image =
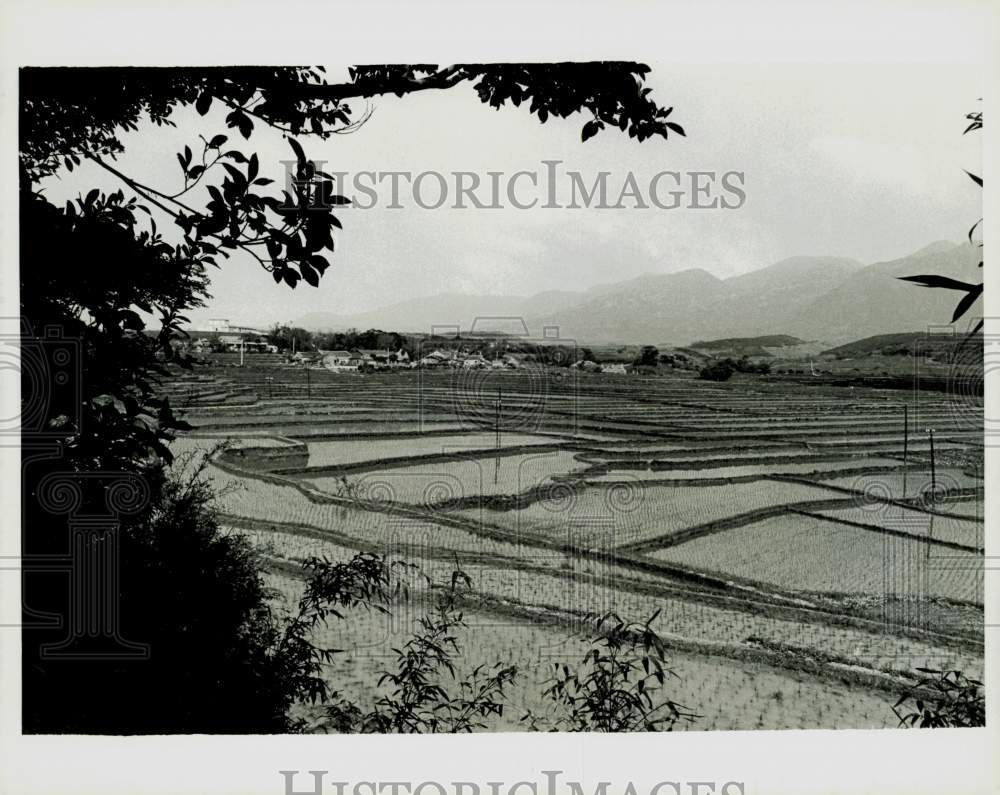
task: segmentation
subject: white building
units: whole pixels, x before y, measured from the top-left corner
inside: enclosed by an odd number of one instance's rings
[[[481,355],[477,353],[467,356],[462,362],[462,367],[469,369],[480,369],[489,367],[489,362]]]
[[[358,371],[364,362],[364,357],[355,352],[355,353],[345,350],[336,350],[332,351],[324,351],[322,357],[322,363],[325,368],[337,372]]]

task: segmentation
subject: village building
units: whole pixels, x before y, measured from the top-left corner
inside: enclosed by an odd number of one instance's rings
[[[466,356],[462,361],[462,366],[467,369],[483,369],[489,367],[490,365],[489,361],[480,354],[477,353]]]
[[[420,367],[433,367],[446,366],[454,357],[452,352],[438,349],[420,358],[417,363]]]

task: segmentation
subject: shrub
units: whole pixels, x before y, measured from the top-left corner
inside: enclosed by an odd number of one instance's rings
[[[924,676],[903,694],[893,707],[902,728],[980,727],[985,725],[985,694],[982,682],[968,677],[958,670],[946,671],[927,668],[917,668]]]
[[[274,649],[280,638],[279,627],[268,606],[268,591],[257,567],[256,554],[244,537],[222,533],[211,508],[211,493],[206,485],[194,477],[185,481],[167,477],[160,495],[141,518],[120,529],[120,636],[129,642],[149,644],[146,659],[99,658],[84,660],[47,659],[39,650],[48,637],[39,631],[25,647],[25,731],[37,732],[114,733],[274,732],[288,730],[284,713],[290,698]]]
[[[729,380],[735,371],[729,360],[714,361],[700,369],[699,374],[700,379],[720,382]]]
[[[680,722],[691,722],[699,716],[663,695],[666,677],[677,675],[668,669],[664,642],[651,626],[658,615],[658,611],[644,623],[626,621],[611,612],[594,622],[591,646],[576,669],[562,663],[553,663],[553,674],[543,695],[552,703],[553,711],[546,716],[527,711],[521,721],[532,730],[617,732],[670,731]]]

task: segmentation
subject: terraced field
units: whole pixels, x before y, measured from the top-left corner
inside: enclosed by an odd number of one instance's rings
[[[482,450],[487,454],[495,450],[496,433],[479,432],[475,433],[432,435],[414,438],[312,441],[308,443],[309,458],[307,464],[311,468],[328,467],[370,461],[380,462],[388,459],[438,455],[476,450]],[[541,445],[552,445],[561,441],[558,437],[516,433],[501,436],[501,448]]]
[[[387,494],[392,501],[433,507],[482,495],[497,495],[516,494],[551,484],[553,476],[572,474],[586,468],[586,464],[576,460],[574,454],[568,451],[551,451],[471,459],[380,469],[350,478],[346,484],[339,478],[310,476],[308,482],[319,490],[339,492],[346,488],[356,488],[362,497],[366,494]]]
[[[716,524],[786,505],[821,503],[838,499],[839,495],[816,486],[765,480],[698,487],[650,485],[624,479],[603,488],[589,488],[579,491],[551,488],[536,502],[520,510],[503,511],[483,510],[479,515],[487,524],[498,524],[514,532],[547,537],[571,535],[581,544],[592,545],[611,536],[614,547],[620,548],[667,540],[674,536],[702,529],[710,531]],[[465,512],[472,518],[478,518],[474,512]]]
[[[927,545],[916,540],[875,533],[850,525],[797,514],[772,518],[653,552],[656,559],[770,584],[789,590],[858,594],[889,593],[906,598],[945,598],[982,604],[982,559],[974,553],[937,548],[927,557]],[[871,561],[879,561],[881,566],[873,566]]]
[[[592,375],[558,371],[463,373],[421,371],[348,377],[294,368],[229,368],[174,379],[166,388],[195,430],[173,443],[180,467],[213,450],[206,476],[218,492],[217,507],[230,532],[246,534],[262,555],[279,604],[289,608],[302,586],[301,561],[314,554],[342,561],[362,549],[417,564],[434,581],[445,582],[457,563],[473,577],[462,666],[515,658],[523,673],[504,719],[491,728],[516,730],[520,710],[535,707],[547,664],[578,660],[585,648],[577,634],[581,617],[610,610],[641,620],[659,611],[656,627],[668,642],[678,675],[670,695],[703,716],[692,729],[879,727],[895,724],[890,706],[915,666],[944,666],[982,672],[983,538],[981,460],[981,404],[955,409],[947,395],[792,383],[768,379],[716,384],[681,378]],[[373,698],[377,677],[427,606],[428,593],[415,583],[413,602],[394,606],[392,620],[361,614],[323,630],[322,640],[346,651],[328,669],[337,688],[359,698]],[[936,501],[921,497],[930,478],[929,443],[915,429],[932,426],[937,430]],[[909,403],[911,425],[904,441],[901,405]]]

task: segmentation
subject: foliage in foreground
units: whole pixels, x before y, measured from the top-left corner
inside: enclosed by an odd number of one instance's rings
[[[492,720],[504,717],[507,693],[517,682],[518,668],[500,663],[480,664],[460,679],[455,666],[462,653],[457,631],[466,625],[460,606],[462,592],[473,585],[466,573],[455,570],[450,585],[440,590],[434,609],[420,620],[418,632],[400,649],[396,649],[396,668],[383,673],[377,685],[389,687],[368,710],[336,693],[330,694],[324,717],[315,727],[328,731],[376,733],[462,733],[491,728]],[[519,720],[527,730],[619,732],[672,730],[678,722],[689,722],[699,717],[663,694],[667,677],[676,675],[668,669],[664,643],[652,628],[656,613],[645,623],[628,622],[611,613],[587,622],[591,646],[578,666],[553,663],[553,674],[541,696],[551,707],[544,715],[528,710]],[[320,668],[314,668],[314,676],[320,677]]]
[[[899,719],[901,727],[914,728],[979,727],[985,726],[985,693],[982,681],[967,677],[962,671],[918,668],[919,673],[925,674],[894,705],[893,710]]]
[[[983,295],[984,282],[972,283],[966,282],[935,274],[898,277],[904,281],[908,281],[930,288],[954,290],[965,293],[956,305],[950,323],[955,323],[965,315]],[[983,126],[983,113],[980,111],[967,114],[966,119],[969,123],[963,133],[964,134],[981,130]],[[976,230],[981,227],[983,219],[979,218],[967,232],[968,241],[982,250],[983,245],[982,241],[975,243]],[[965,340],[970,339],[983,328],[984,320],[980,318]],[[981,189],[983,188],[983,178],[966,170],[970,179]],[[983,256],[980,252],[979,269],[983,268]]]
[[[23,721],[26,732],[282,731],[288,728],[287,705],[319,686],[310,676],[300,622],[285,626],[270,613],[262,580],[247,542],[220,532],[202,485],[168,483],[169,442],[183,425],[159,387],[168,363],[191,366],[175,349],[190,311],[205,304],[208,271],[235,254],[270,271],[276,284],[318,286],[342,224],[333,212],[346,203],[297,139],[325,140],[363,125],[369,97],[446,90],[467,82],[489,107],[519,106],[542,122],[584,113],[583,140],[607,127],[639,140],[685,134],[644,85],[649,68],[633,62],[535,64],[372,65],[350,68],[343,83],[329,82],[323,69],[298,67],[22,69],[19,74],[20,303],[24,360],[22,555],[27,559],[64,558],[80,539],[69,517],[41,499],[42,486],[51,475],[68,481],[82,512],[107,509],[105,479],[140,483],[146,500],[142,511],[100,541],[119,541],[120,630],[130,642],[148,644],[151,656],[144,660],[56,658],[46,652],[61,643],[77,607],[63,578],[36,569],[25,572],[23,583]],[[203,118],[206,135],[192,136],[177,154],[174,178],[149,184],[119,159],[141,124],[153,131],[141,141],[147,153],[162,152],[163,143],[152,128],[175,126],[174,112],[189,106]],[[319,616],[321,601],[338,608],[377,602],[380,561],[360,560],[332,573],[304,621]],[[85,186],[77,198],[60,207],[48,200],[47,183],[85,164],[119,187]],[[265,136],[284,137],[295,159],[288,191],[283,173],[264,174],[255,147]],[[161,321],[158,333],[146,329],[149,315]],[[86,579],[74,588],[104,587]]]
[[[553,709],[545,716],[529,711],[522,717],[522,724],[533,730],[614,732],[671,731],[679,722],[693,722],[698,716],[664,694],[666,676],[677,676],[668,668],[664,642],[651,627],[660,610],[644,623],[626,621],[611,611],[594,622],[591,646],[576,669],[562,663],[553,663],[553,674],[544,693]]]

